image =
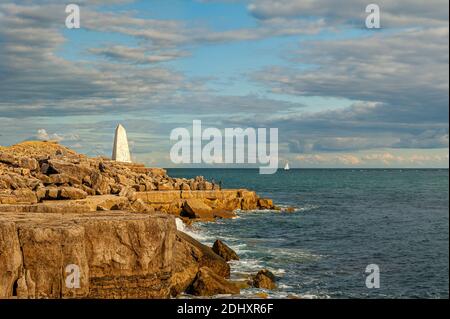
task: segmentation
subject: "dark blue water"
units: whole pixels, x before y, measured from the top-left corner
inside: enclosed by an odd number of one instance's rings
[[[257,170],[191,169],[170,169],[169,174],[176,177],[193,177],[199,175],[223,181],[223,188],[247,188],[255,190],[261,195],[272,198],[279,205],[295,206],[297,210],[293,213],[262,212],[240,213],[240,218],[195,226],[198,238],[209,244],[216,238],[221,238],[239,252],[242,260],[232,265],[233,277],[239,278],[262,268],[270,268],[279,278],[279,289],[269,294],[274,297],[370,298],[449,298],[449,179],[448,170],[292,170],[288,172],[280,171],[275,175],[259,175]],[[367,289],[365,269],[368,264],[377,264],[380,268],[380,289]],[[256,290],[246,290],[244,294],[252,295]]]

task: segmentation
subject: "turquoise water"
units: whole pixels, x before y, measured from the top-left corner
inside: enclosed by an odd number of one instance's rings
[[[196,225],[192,231],[194,235],[205,243],[210,244],[217,238],[222,239],[239,253],[242,260],[232,265],[233,277],[238,278],[263,268],[271,269],[279,278],[279,289],[269,293],[273,297],[285,297],[292,296],[316,298],[449,298],[449,170],[292,170],[288,172],[280,171],[275,175],[259,175],[257,170],[237,169],[169,169],[169,175],[177,177],[190,177],[201,175],[217,181],[222,180],[224,188],[247,188],[256,190],[260,195],[273,198],[278,205],[296,206],[296,213],[260,212],[240,213],[236,219]],[[365,284],[365,267],[370,264],[377,264],[380,268],[380,289],[368,289]],[[247,289],[244,294],[251,295],[257,291]]]

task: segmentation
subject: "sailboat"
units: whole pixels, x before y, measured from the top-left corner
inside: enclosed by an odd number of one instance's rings
[[[285,171],[289,171],[290,169],[290,167],[289,162],[286,162],[286,164],[284,168]]]

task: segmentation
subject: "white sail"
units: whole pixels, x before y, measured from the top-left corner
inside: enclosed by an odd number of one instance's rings
[[[113,149],[112,159],[115,161],[122,162],[131,163],[131,157],[129,149],[126,131],[124,127],[120,124],[116,127],[115,135]]]
[[[286,170],[290,170],[290,167],[289,162],[287,162],[284,169],[284,170],[288,171]]]

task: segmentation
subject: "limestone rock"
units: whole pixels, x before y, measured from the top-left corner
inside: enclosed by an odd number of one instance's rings
[[[138,213],[143,213],[150,214],[155,213],[155,209],[151,206],[143,202],[142,199],[138,199],[132,203],[131,206],[132,211]]]
[[[109,193],[110,187],[109,189],[109,184],[106,176],[103,176],[100,172],[94,171],[90,176],[92,183],[92,188],[96,193],[98,195],[105,195]]]
[[[209,268],[213,271],[220,276],[225,278],[229,278],[230,274],[230,267],[224,259],[218,255],[210,248],[200,243],[188,235],[184,233],[179,231],[176,236],[190,248],[190,254],[194,257],[200,267],[204,266]]]
[[[18,162],[16,158],[12,155],[7,153],[1,152],[0,153],[0,163],[3,163],[13,165],[17,165]]]
[[[257,209],[257,196],[255,192],[246,190],[241,190],[240,193],[241,196],[239,197],[242,197],[242,209],[245,210],[253,210]]]
[[[257,288],[267,289],[271,290],[277,288],[276,281],[276,279],[273,273],[266,269],[259,271],[253,279],[253,286]]]
[[[189,185],[189,184],[183,182],[182,184],[181,182],[180,189],[183,190],[191,190],[190,186]]]
[[[209,296],[227,294],[236,295],[240,293],[239,288],[234,284],[226,280],[219,276],[207,267],[201,267],[193,283],[189,289],[187,293],[198,296]]]
[[[259,198],[261,199],[258,199],[258,208],[261,209],[274,209],[274,205],[272,200],[263,198]]]
[[[21,167],[28,169],[32,171],[39,169],[39,164],[37,160],[33,158],[24,157],[19,159],[18,165]]]
[[[57,199],[58,197],[59,192],[58,188],[54,187],[48,187],[46,190],[46,198],[51,199]]]
[[[230,277],[230,267],[224,258],[184,233],[177,231],[173,215],[181,216],[185,222],[212,220],[216,218],[233,218],[235,209],[254,209],[271,204],[260,200],[254,192],[242,189],[230,190],[219,190],[202,177],[191,179],[169,177],[164,169],[147,168],[142,164],[112,161],[105,158],[88,158],[54,142],[31,142],[1,148],[0,155],[0,298],[167,298],[185,292],[197,279],[198,287],[202,287],[202,282],[211,282],[211,287],[224,284],[222,279]],[[66,265],[78,265],[81,271],[80,288],[75,291],[65,286]],[[227,291],[206,287],[204,291]],[[228,259],[224,248],[218,252]],[[208,270],[199,271],[203,267]]]
[[[98,298],[166,298],[170,296],[171,286],[170,277],[176,275],[172,269],[180,269],[175,267],[174,248],[176,229],[174,221],[166,215],[154,215],[134,214],[126,212],[97,212],[89,214],[43,214],[37,213],[27,217],[23,214],[0,213],[0,289],[0,298],[17,296],[27,298],[77,298],[81,297]],[[80,289],[70,289],[65,285],[67,265],[77,265],[80,271]],[[192,258],[192,267],[200,267]],[[186,250],[189,245],[183,244]]]
[[[16,203],[26,203],[33,204],[38,202],[37,197],[35,193],[29,189],[17,189],[12,192],[12,194],[16,199]]]
[[[80,189],[72,187],[61,187],[60,190],[59,197],[63,199],[73,199],[71,200],[83,199],[87,197],[87,193],[84,191]]]
[[[132,201],[136,200],[136,194],[135,190],[129,187],[123,187],[119,194],[119,196],[122,196],[128,198],[128,200]]]
[[[223,209],[214,209],[213,212],[213,214],[215,218],[224,219],[229,219],[234,218],[238,215],[232,211]]]
[[[213,245],[212,250],[226,261],[237,260],[239,260],[239,256],[237,255],[235,251],[230,248],[220,240],[216,240]]]
[[[169,183],[162,183],[158,184],[158,190],[163,191],[169,190],[173,190],[175,188]]]
[[[202,201],[198,199],[188,199],[185,203],[183,208],[183,212],[187,217],[194,218],[213,218],[214,216],[212,210],[212,208],[207,205]]]
[[[12,297],[14,285],[19,277],[20,268],[22,264],[22,257],[21,250],[16,227],[15,223],[11,221],[5,221],[0,224],[0,298],[8,298]]]

